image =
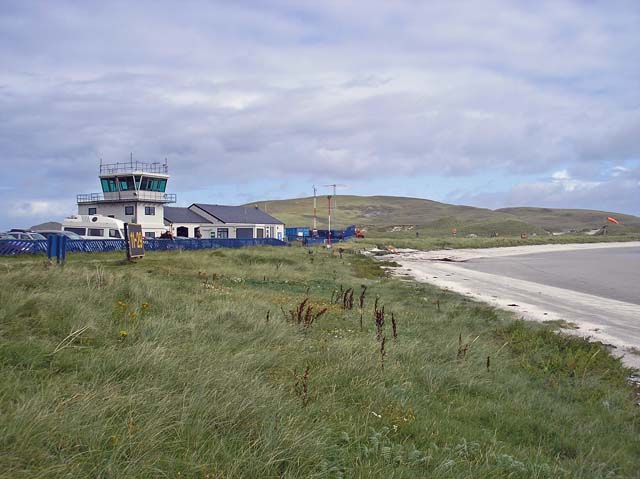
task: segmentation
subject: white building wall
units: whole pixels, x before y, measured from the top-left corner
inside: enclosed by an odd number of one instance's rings
[[[274,238],[284,240],[284,225],[280,224],[254,224],[232,223],[219,223],[215,225],[211,224],[203,224],[201,227],[202,238],[212,238],[211,233],[215,232],[215,238],[219,238],[218,229],[228,229],[228,239],[236,239],[236,228],[253,228],[253,237],[257,239],[257,229],[263,229],[264,233],[262,238]],[[273,228],[273,236],[271,233],[271,228]]]
[[[89,208],[96,208],[96,215],[110,216],[128,223],[138,223],[142,225],[143,233],[153,232],[157,238],[165,231],[164,218],[164,205],[156,203],[132,202],[97,202],[95,203],[82,203],[78,205],[78,214],[85,215],[89,215]],[[155,207],[155,215],[145,215],[145,206]],[[133,206],[134,215],[125,215],[125,206]]]
[[[180,223],[178,222],[172,223],[165,221],[165,224],[169,229],[174,237],[178,236],[178,228],[185,227],[188,231],[188,235],[187,237],[191,238],[195,238],[195,229],[200,227],[202,236],[202,238],[209,238],[208,233],[206,236],[203,232],[203,228],[206,224],[203,225],[199,223]]]

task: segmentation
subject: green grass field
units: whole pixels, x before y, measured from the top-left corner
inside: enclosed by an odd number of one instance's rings
[[[42,257],[0,258],[0,478],[310,478],[633,478],[640,469],[640,411],[637,393],[627,382],[628,372],[602,346],[557,334],[550,325],[525,324],[493,309],[429,286],[388,277],[379,264],[364,256],[292,247],[153,253],[133,265],[122,262],[120,254],[70,255],[64,268],[49,267]],[[373,311],[375,300],[385,312],[379,340]],[[361,327],[359,296],[366,285]],[[343,293],[353,287],[353,301]],[[298,322],[298,307],[307,300]]]
[[[394,233],[374,231],[367,233],[365,239],[350,239],[347,244],[358,249],[367,249],[376,247],[382,249],[389,246],[427,251],[445,249],[470,249],[555,244],[617,242],[640,241],[640,234],[634,234],[599,236],[593,236],[574,234],[570,234],[558,236],[544,235],[523,239],[517,236],[504,236],[492,238],[488,237],[469,238],[461,237],[436,237],[425,235],[416,236],[414,231],[406,231]]]

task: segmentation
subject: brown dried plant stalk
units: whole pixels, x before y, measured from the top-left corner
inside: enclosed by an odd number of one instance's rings
[[[362,285],[362,291],[359,297],[360,322],[360,331],[363,331],[363,317],[365,301],[366,296],[367,286],[366,285]]]
[[[308,304],[309,298],[305,298],[295,309],[289,311],[289,316],[288,320],[295,323],[299,324],[303,324],[305,328],[310,327],[316,319],[317,320],[321,316],[327,312],[327,307],[315,313],[314,312],[314,308],[312,305]],[[283,312],[284,315],[284,309]]]
[[[299,375],[295,369],[293,373],[294,375],[294,392],[297,396],[301,398],[303,406],[307,405],[309,398],[309,393],[308,382],[310,374],[310,370],[309,366],[307,366],[302,376]]]
[[[393,338],[394,342],[397,342],[397,324],[396,322],[394,313],[392,312],[391,316],[392,328]]]
[[[374,313],[376,325],[376,337],[379,342],[382,339],[385,320],[385,308],[383,305],[381,309],[375,309]]]

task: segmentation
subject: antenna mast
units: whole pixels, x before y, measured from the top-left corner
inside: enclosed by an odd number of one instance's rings
[[[331,221],[332,197],[333,196],[329,195],[327,196],[328,200],[328,232],[327,236],[328,242],[328,247],[331,247]]]
[[[342,188],[347,187],[347,185],[339,184],[328,184],[322,186],[327,187],[332,187],[333,189],[333,197],[329,196],[329,198],[333,198],[333,206],[332,206],[334,210],[337,210],[337,200],[336,202],[337,194],[336,190],[337,186]],[[315,187],[314,190],[315,192]]]
[[[314,236],[317,235],[317,210],[316,195],[317,189],[315,185],[313,185],[313,194],[314,192],[313,201],[313,228]]]

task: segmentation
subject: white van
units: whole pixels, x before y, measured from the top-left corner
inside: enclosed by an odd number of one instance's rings
[[[100,215],[75,215],[65,218],[61,229],[75,233],[81,236],[85,239],[124,239],[125,235],[124,230],[124,222],[117,219]]]

